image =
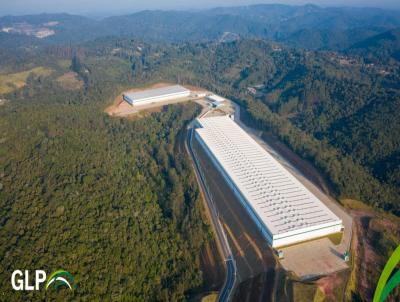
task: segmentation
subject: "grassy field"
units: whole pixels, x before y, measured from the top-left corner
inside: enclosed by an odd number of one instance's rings
[[[317,289],[314,296],[313,302],[321,302],[325,301],[325,295],[318,287]]]
[[[302,302],[306,302],[313,301],[313,297],[315,296],[316,290],[317,288],[315,284],[297,282],[293,282],[293,300],[295,301]]]
[[[52,70],[48,68],[39,66],[41,67],[36,67],[29,70],[24,71],[15,73],[5,74],[0,74],[0,94],[4,94],[9,93],[26,85],[26,81],[29,75],[32,73],[38,76],[47,76],[51,74]]]
[[[349,209],[356,210],[373,210],[373,208],[362,202],[357,200],[351,199],[344,199],[340,200],[344,207]]]
[[[68,72],[57,78],[57,82],[65,89],[70,90],[77,90],[82,88],[84,84],[82,80],[80,80],[77,74],[73,72]]]
[[[69,69],[69,68],[71,64],[71,60],[67,60],[68,59],[64,60],[58,60],[57,63],[60,68],[61,66],[61,68],[66,70]]]
[[[219,293],[212,293],[202,298],[201,302],[215,302],[217,300],[218,294]]]
[[[341,242],[343,235],[343,233],[341,232],[339,233],[335,233],[328,236],[327,236],[330,241],[335,245],[339,245]]]

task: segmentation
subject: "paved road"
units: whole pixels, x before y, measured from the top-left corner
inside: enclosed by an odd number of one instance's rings
[[[223,288],[220,293],[218,299],[218,301],[228,301],[229,297],[230,297],[234,287],[235,283],[236,274],[236,270],[235,263],[233,259],[228,259],[227,261],[226,259],[227,273],[227,278]]]
[[[216,210],[213,217],[218,217],[216,224],[222,225],[220,229],[222,234],[221,241],[228,240],[226,246],[230,249],[229,254],[225,259],[228,274],[223,289],[221,289],[219,297],[220,301],[224,301],[227,299],[231,301],[250,302],[257,301],[261,302],[274,301],[275,285],[276,277],[275,273],[276,263],[273,253],[266,241],[250,217],[246,213],[243,207],[227,184],[206,155],[195,139],[191,140],[188,133],[188,141],[195,157],[197,167],[200,175],[202,184],[205,188],[204,191],[208,193],[208,198],[212,204],[209,208]],[[230,266],[234,265],[236,275],[232,275]],[[205,114],[213,115],[212,111],[205,110]],[[229,276],[235,277],[235,280]]]
[[[220,292],[218,297],[218,301],[222,302],[229,301],[232,294],[234,290],[236,281],[236,264],[230,247],[225,233],[221,223],[219,219],[217,210],[207,186],[206,182],[204,181],[203,174],[192,148],[192,143],[193,129],[192,125],[189,125],[188,132],[186,147],[189,154],[193,162],[195,170],[196,177],[199,183],[207,204],[208,208],[215,231],[217,235],[217,240],[222,250],[227,269],[226,278],[224,285]],[[200,114],[203,115],[207,113],[207,112]]]
[[[272,251],[259,229],[243,207],[223,177],[210,160],[202,147],[198,143],[195,138],[193,141],[193,149],[196,153],[197,158],[199,165],[204,173],[203,177],[212,196],[218,211],[219,217],[222,224],[227,235],[228,239],[236,265],[237,275],[237,285],[234,290],[232,300],[240,302],[261,302],[274,301],[275,285],[275,269],[277,264]]]

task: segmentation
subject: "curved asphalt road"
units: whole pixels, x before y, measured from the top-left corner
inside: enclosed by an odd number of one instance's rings
[[[204,194],[207,203],[214,227],[216,231],[217,237],[223,252],[227,269],[226,279],[223,287],[220,292],[218,297],[218,301],[222,302],[229,301],[230,298],[235,286],[236,278],[237,273],[236,264],[234,259],[225,233],[218,217],[217,209],[213,202],[211,195],[208,190],[206,183],[204,180],[201,169],[197,161],[195,153],[193,152],[192,145],[193,128],[192,125],[189,125],[188,130],[187,140],[185,144],[188,152],[194,164],[196,177]]]
[[[223,288],[219,294],[218,299],[218,301],[228,301],[229,298],[234,288],[236,276],[236,267],[233,258],[226,260],[227,272],[227,277]]]

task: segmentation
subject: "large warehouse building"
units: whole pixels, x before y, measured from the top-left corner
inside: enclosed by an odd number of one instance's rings
[[[224,177],[238,198],[260,229],[262,233],[272,247],[279,247],[340,232],[342,228],[342,221],[302,184],[239,126],[227,116],[205,118],[197,119],[197,127],[195,131],[195,137]]]
[[[127,93],[123,94],[123,99],[132,105],[138,105],[147,104],[169,100],[173,99],[186,97],[190,96],[191,91],[179,85],[174,85],[172,86],[168,86],[160,88],[150,89],[137,92]]]

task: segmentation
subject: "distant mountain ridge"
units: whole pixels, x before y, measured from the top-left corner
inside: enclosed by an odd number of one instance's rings
[[[350,48],[350,51],[365,56],[371,60],[381,60],[394,59],[400,62],[400,28],[396,28],[374,36],[366,39],[354,45]]]
[[[64,14],[47,14],[24,16],[6,16],[0,18],[0,28],[3,32],[0,38],[0,47],[6,39],[4,29],[23,22],[37,26],[42,26],[47,22],[58,21],[57,25],[53,27],[56,34],[43,39],[37,43],[63,43],[85,41],[104,36],[127,36],[148,41],[179,42],[188,41],[208,41],[219,40],[227,32],[247,38],[263,38],[285,43],[292,46],[310,49],[344,49],[375,35],[400,27],[400,12],[368,8],[324,8],[314,5],[293,6],[273,4],[261,4],[252,6],[230,7],[223,7],[193,12],[189,11],[172,11],[148,10],[126,15],[109,17],[101,20],[94,20],[86,17]]]

